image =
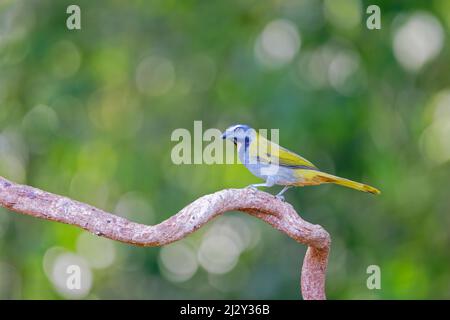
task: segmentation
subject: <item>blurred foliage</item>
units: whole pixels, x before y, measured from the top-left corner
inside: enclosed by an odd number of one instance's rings
[[[304,156],[326,171],[371,184],[383,190],[377,197],[333,185],[292,189],[285,196],[306,220],[323,225],[332,235],[333,242],[329,264],[327,291],[330,299],[355,299],[450,298],[449,210],[450,109],[449,46],[450,6],[449,0],[373,2],[355,0],[323,1],[310,0],[156,1],[4,1],[0,1],[0,176],[80,200],[139,222],[153,224],[165,219],[196,198],[223,188],[244,186],[259,181],[239,165],[174,165],[171,160],[171,133],[177,128],[193,129],[193,120],[203,120],[203,128],[223,128],[236,123],[246,123],[256,128],[280,128],[280,143]],[[164,248],[138,248],[102,239],[75,228],[19,215],[0,209],[0,298],[139,298],[216,298],[297,299],[299,295],[299,275],[305,248],[256,219],[235,212],[225,215],[184,240]],[[73,262],[83,266],[86,290],[75,295],[61,287],[61,266]],[[366,29],[366,6],[379,3],[383,25],[380,31]],[[81,30],[66,30],[66,6],[76,3],[81,7]],[[373,263],[382,269],[382,290],[368,290],[366,268]]]

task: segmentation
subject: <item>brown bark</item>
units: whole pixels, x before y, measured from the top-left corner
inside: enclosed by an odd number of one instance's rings
[[[111,214],[89,205],[58,195],[46,192],[29,186],[16,184],[0,177],[0,205],[12,211],[43,219],[56,221],[80,227],[99,236],[126,243],[142,246],[161,246],[182,239],[198,229],[215,217],[228,211],[240,211],[245,212],[266,222],[275,228],[283,232],[298,242],[308,246],[301,273],[301,289],[304,299],[325,299],[325,276],[330,245],[330,236],[321,226],[312,224],[302,219],[290,204],[282,201],[267,193],[248,188],[244,189],[227,189],[203,196],[196,200],[168,219],[154,226],[149,226],[133,222],[121,217]]]

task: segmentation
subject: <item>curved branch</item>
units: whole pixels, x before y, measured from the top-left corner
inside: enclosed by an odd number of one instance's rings
[[[298,242],[308,246],[302,269],[301,280],[301,286],[304,299],[325,299],[325,276],[330,245],[330,236],[321,226],[312,224],[302,219],[290,204],[282,201],[267,193],[251,189],[228,189],[204,196],[196,200],[168,219],[154,226],[149,226],[133,222],[121,217],[111,214],[89,205],[65,197],[40,190],[29,186],[16,184],[0,177],[0,205],[10,210],[42,219],[51,220],[80,227],[99,236],[126,243],[142,246],[158,246],[165,245],[183,238],[195,231],[215,217],[228,211],[242,211],[261,219]]]

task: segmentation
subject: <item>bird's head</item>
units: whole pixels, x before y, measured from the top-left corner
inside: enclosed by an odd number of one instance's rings
[[[223,140],[224,139],[228,139],[232,141],[236,144],[240,144],[245,142],[246,139],[248,139],[248,143],[253,141],[255,139],[256,135],[256,131],[247,125],[239,124],[236,125],[234,125],[227,128],[222,135]]]

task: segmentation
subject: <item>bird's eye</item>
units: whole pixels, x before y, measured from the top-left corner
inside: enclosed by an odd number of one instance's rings
[[[244,129],[241,127],[237,127],[234,131],[236,132],[234,133],[239,133],[244,132]]]

